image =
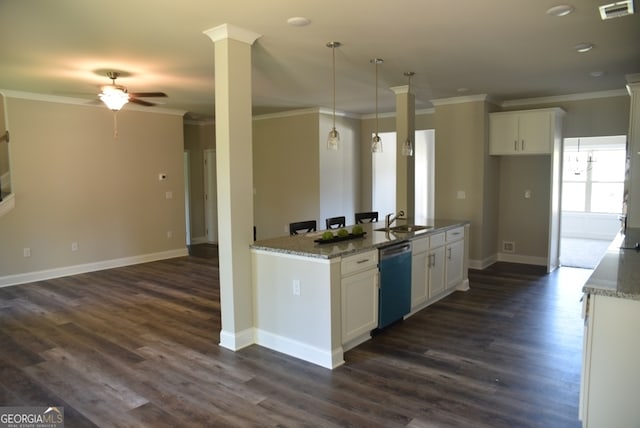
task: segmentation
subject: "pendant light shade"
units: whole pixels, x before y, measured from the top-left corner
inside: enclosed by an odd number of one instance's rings
[[[411,139],[408,134],[407,137],[403,143],[401,150],[401,155],[409,157],[413,156],[414,151],[413,150],[413,144]],[[411,82],[411,78],[415,73],[410,71],[403,74],[408,77],[408,93],[411,94],[411,88],[410,86]]]
[[[375,108],[376,130],[374,136],[372,137],[371,148],[372,153],[382,153],[383,151],[382,141],[379,136],[379,132],[378,109],[378,65],[384,62],[384,60],[379,58],[374,58],[369,61],[375,65]]]
[[[328,42],[326,46],[332,49],[332,89],[333,111],[333,115],[332,117],[333,121],[332,128],[329,132],[327,140],[327,149],[332,150],[338,150],[340,141],[340,135],[335,126],[335,104],[336,106],[335,97],[336,90],[335,77],[335,48],[339,47],[342,43],[335,41],[331,41],[333,42]]]

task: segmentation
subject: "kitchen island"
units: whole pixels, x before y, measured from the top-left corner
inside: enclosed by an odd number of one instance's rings
[[[412,300],[412,314],[456,290],[468,290],[468,222],[453,220],[428,220],[427,228],[404,233],[394,233],[384,230],[384,222],[361,224],[364,234],[353,239],[332,243],[315,243],[322,235],[322,231],[257,241],[251,247],[254,308],[255,343],[331,369],[344,363],[343,352],[369,339],[378,322],[378,249],[404,241],[411,241],[416,253],[412,270],[412,295],[425,294],[424,298]],[[429,296],[429,270],[436,267],[441,276],[433,293]],[[435,252],[441,256],[439,264],[434,266],[436,258]]]
[[[580,418],[585,428],[614,427],[637,427],[640,420],[640,409],[637,398],[640,394],[640,335],[637,331],[640,327],[640,252],[637,247],[640,240],[640,229],[635,228],[617,236],[584,286],[583,311],[585,326],[580,402]]]

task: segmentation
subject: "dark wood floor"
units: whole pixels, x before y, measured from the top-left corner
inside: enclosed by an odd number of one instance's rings
[[[0,289],[0,406],[55,405],[64,407],[67,428],[96,426],[151,427],[217,426],[492,427],[579,427],[577,416],[582,340],[579,293],[588,271],[564,268],[549,275],[537,268],[499,263],[484,271],[470,271],[471,291],[455,293],[345,354],[346,364],[332,371],[253,345],[235,353],[217,346],[220,327],[217,250],[207,246],[193,249],[191,256]]]

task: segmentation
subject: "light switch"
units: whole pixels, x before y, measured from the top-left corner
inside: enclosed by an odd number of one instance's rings
[[[532,195],[532,194],[531,190],[526,190],[524,194],[524,198],[526,199],[530,199]]]
[[[460,191],[457,191],[457,199],[466,199],[466,192],[462,190],[458,190]]]
[[[165,198],[168,199],[172,199],[172,191],[169,191],[165,192]]]

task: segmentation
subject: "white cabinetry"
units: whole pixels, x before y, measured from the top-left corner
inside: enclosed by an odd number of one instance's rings
[[[422,304],[427,300],[428,294],[428,279],[427,275],[429,259],[429,256],[427,252],[429,244],[429,237],[422,237],[418,239],[415,239],[412,244],[412,266],[411,309],[415,308]]]
[[[497,155],[552,154],[554,147],[554,142],[559,134],[560,129],[558,120],[560,109],[551,108],[535,110],[491,113],[489,126],[490,136],[490,155]]]
[[[640,355],[640,337],[637,333],[637,327],[640,323],[640,301],[599,295],[584,296],[589,299],[586,314],[585,342],[580,401],[580,417],[584,428],[637,427],[640,420],[640,407],[637,402],[640,391],[640,370],[638,370],[638,355]]]
[[[445,289],[445,232],[430,236],[430,248],[428,256],[428,297],[431,299],[441,294]]]
[[[415,312],[451,293],[455,288],[466,289],[465,280],[465,225],[443,232],[433,234],[426,237],[421,237],[413,240],[412,267],[412,311]]]
[[[379,282],[378,259],[378,251],[374,250],[343,258],[341,262],[341,309],[342,343],[345,350],[349,349],[368,339],[371,331],[377,327],[378,321],[378,292]]]
[[[446,288],[452,288],[456,287],[463,281],[464,273],[464,236],[465,238],[464,227],[459,227],[446,232],[446,262]]]

